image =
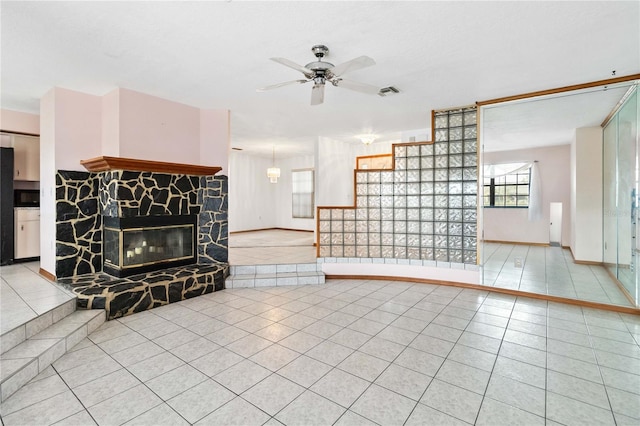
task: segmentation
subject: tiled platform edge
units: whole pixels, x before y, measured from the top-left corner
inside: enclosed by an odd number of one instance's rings
[[[229,272],[229,266],[225,263],[212,263],[190,265],[166,269],[145,274],[136,275],[125,278],[116,278],[103,273],[79,275],[74,277],[59,279],[58,283],[75,293],[78,297],[77,308],[82,309],[105,309],[109,320],[208,293],[224,289],[225,279]]]
[[[2,353],[0,357],[1,370],[0,389],[1,401],[5,401],[10,396],[35,377],[105,322],[105,310],[81,311],[75,311],[75,299],[70,301],[6,333],[1,336],[0,345]]]
[[[279,286],[300,285],[321,284],[325,284],[325,276],[321,269],[321,265],[314,263],[306,263],[304,264],[243,265],[241,266],[230,266],[230,275],[226,280],[226,288],[258,287],[267,286]]]

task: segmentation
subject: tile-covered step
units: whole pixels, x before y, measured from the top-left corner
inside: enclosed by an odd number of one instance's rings
[[[105,310],[76,311],[39,331],[0,355],[1,370],[0,381],[0,401],[3,401],[31,380],[106,321]]]
[[[75,298],[65,302],[54,308],[4,333],[0,337],[0,354],[6,352],[50,326],[56,323],[74,312],[76,308],[76,302]]]
[[[317,263],[306,263],[304,264],[251,265],[230,266],[231,274],[226,280],[225,283],[226,288],[274,286],[302,285],[323,284],[325,281],[325,277]]]

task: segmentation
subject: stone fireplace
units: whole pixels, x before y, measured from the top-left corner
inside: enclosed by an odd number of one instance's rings
[[[186,265],[196,263],[196,215],[186,216],[156,216],[125,218],[104,217],[103,222],[103,271],[117,277],[124,277],[140,273],[144,273],[176,266]]]
[[[227,176],[214,176],[221,168],[106,157],[83,161],[89,172],[59,170],[56,177],[56,278],[79,295],[79,308],[105,308],[110,319],[224,288],[224,279],[228,273]]]

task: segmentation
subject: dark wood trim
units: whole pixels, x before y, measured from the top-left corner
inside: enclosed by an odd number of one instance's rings
[[[565,247],[568,248],[572,257],[573,263],[576,264],[586,265],[593,266],[600,266],[605,267],[604,263],[603,262],[593,261],[580,261],[576,260],[575,256],[570,246]]]
[[[320,206],[316,206],[316,258],[320,257],[320,245],[319,241],[320,231],[320,211],[321,207]],[[355,198],[355,193],[354,196]]]
[[[362,156],[358,156],[357,155],[356,160],[361,159],[375,158],[386,157],[390,157],[394,154],[388,153],[390,154],[375,154]]]
[[[471,284],[448,281],[416,278],[389,276],[367,275],[339,275],[327,274],[324,279],[348,279],[371,280],[399,281],[450,286],[504,294],[520,297],[524,297],[585,307],[636,315],[640,315],[640,308],[636,308],[605,304],[596,302],[578,300],[557,296],[526,292],[522,291],[481,285],[477,284]]]
[[[36,133],[18,132],[14,130],[4,130],[0,129],[0,133],[10,134],[13,135],[30,136],[34,136],[38,138],[40,137],[40,135]]]
[[[31,133],[15,131],[11,130],[6,130],[0,129],[0,133],[10,134],[21,135],[27,136],[40,137],[40,134]]]
[[[574,258],[573,259],[574,263],[576,264],[594,266],[604,266],[602,262],[593,261],[589,261],[577,260]],[[572,252],[572,256],[573,258],[573,254]]]
[[[215,166],[205,166],[177,163],[153,161],[118,157],[102,156],[80,161],[80,164],[84,166],[89,172],[97,172],[115,170],[121,170],[151,172],[192,175],[214,175],[223,168]]]
[[[516,95],[476,102],[476,106],[482,106],[518,100],[566,92],[590,88],[604,85],[620,83],[640,79],[640,74],[633,74],[631,75],[618,77],[614,78],[595,81],[573,85],[538,91]]]
[[[435,115],[436,111],[432,109],[431,114],[431,141],[434,142],[435,142],[436,137],[435,136]],[[476,139],[477,141],[478,137],[479,134],[476,135]]]
[[[56,276],[47,271],[42,268],[39,268],[39,274],[48,280],[54,282],[56,281]]]
[[[362,171],[362,170],[369,171],[389,170],[393,170],[391,169],[361,169],[359,168],[359,164],[360,160],[378,158],[387,157],[391,158],[392,162],[392,169],[393,167],[393,154],[391,153],[389,154],[378,154],[362,156],[357,156],[356,159],[356,169]]]
[[[312,230],[304,230],[291,228],[271,227],[269,228],[263,228],[247,230],[229,232],[229,234],[238,234],[252,232],[271,230],[284,230],[288,231],[305,232],[315,232]]]
[[[539,246],[544,247],[548,247],[551,245],[548,243],[544,243],[522,242],[514,241],[492,240],[483,240],[480,242],[491,243],[503,244],[522,245]]]
[[[604,268],[607,273],[609,276],[614,282],[618,287],[625,297],[629,300],[631,304],[635,305],[636,304],[634,299],[632,296],[624,286],[610,270],[603,264]]]

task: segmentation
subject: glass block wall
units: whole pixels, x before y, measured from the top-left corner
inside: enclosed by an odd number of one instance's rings
[[[476,107],[434,112],[432,125],[434,142],[398,144],[393,146],[394,170],[355,170],[355,207],[318,207],[318,257],[396,258],[471,264],[477,263],[477,134]]]

